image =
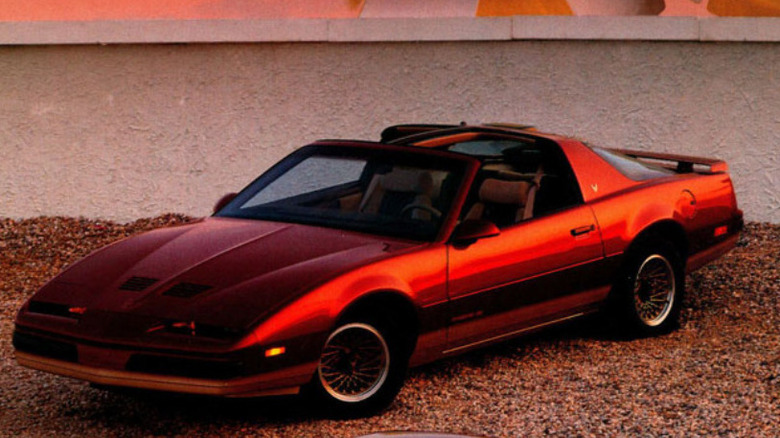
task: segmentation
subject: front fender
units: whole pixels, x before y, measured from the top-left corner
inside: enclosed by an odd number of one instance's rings
[[[417,310],[446,302],[446,250],[444,245],[433,244],[426,248],[364,266],[339,276],[302,295],[262,321],[236,348],[244,348],[254,345],[270,348],[281,345],[288,351],[300,355],[299,362],[310,363],[313,372],[322,347],[328,335],[342,314],[351,304],[378,291],[391,291],[403,295]],[[444,337],[444,330],[438,335]]]

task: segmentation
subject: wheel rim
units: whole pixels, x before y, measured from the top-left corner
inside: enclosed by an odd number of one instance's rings
[[[670,262],[662,256],[657,254],[649,257],[643,262],[637,273],[633,289],[634,304],[638,315],[644,324],[651,326],[657,326],[663,323],[671,311],[675,297],[676,285],[674,272]]]
[[[318,371],[320,382],[325,391],[333,397],[344,402],[359,402],[372,396],[381,388],[388,375],[390,358],[388,346],[379,331],[369,325],[361,323],[353,323],[342,326],[331,334],[327,340],[321,356]]]

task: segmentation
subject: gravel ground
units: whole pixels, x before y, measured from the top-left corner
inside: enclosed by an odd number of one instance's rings
[[[388,411],[372,418],[343,421],[327,419],[295,398],[252,400],[226,400],[135,392],[111,392],[93,388],[86,384],[16,366],[10,341],[14,315],[25,299],[66,264],[111,241],[147,229],[187,221],[183,216],[169,215],[126,224],[65,218],[42,218],[18,221],[0,219],[0,435],[23,436],[226,436],[347,437],[385,430],[425,430],[493,437],[553,435],[566,436],[780,436],[780,225],[749,224],[738,247],[724,258],[688,277],[688,294],[679,331],[663,337],[628,341],[616,339],[593,321],[584,321],[413,370],[398,398]]]

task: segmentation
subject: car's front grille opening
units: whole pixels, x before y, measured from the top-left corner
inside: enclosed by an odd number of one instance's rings
[[[197,323],[193,321],[168,321],[150,330],[164,329],[168,333],[201,337],[224,340],[231,340],[240,336],[242,332],[236,329],[205,324]]]
[[[13,337],[13,346],[18,351],[74,363],[78,361],[78,354],[76,345],[24,333],[14,332]]]
[[[28,311],[34,313],[56,316],[74,319],[78,319],[79,313],[71,311],[71,306],[40,301],[31,301],[29,304]]]
[[[204,292],[212,288],[212,286],[189,283],[178,283],[166,291],[163,295],[170,296],[185,298],[189,298]]]
[[[158,279],[146,277],[134,276],[125,281],[122,285],[118,286],[120,290],[131,291],[142,291],[146,289],[154,284],[159,281]]]
[[[228,340],[237,338],[241,333],[239,330],[223,327],[205,324],[196,324],[196,336],[206,337],[208,338]]]
[[[218,380],[234,378],[244,374],[244,362],[232,360],[214,360],[159,356],[139,353],[132,355],[126,365],[126,370],[136,372],[197,378],[218,379]]]

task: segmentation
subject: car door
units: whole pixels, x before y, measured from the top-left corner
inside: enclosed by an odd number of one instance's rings
[[[603,248],[596,220],[590,207],[580,204],[558,212],[505,227],[498,236],[480,239],[468,246],[451,243],[448,247],[448,284],[450,325],[448,331],[447,353],[451,353],[569,318],[585,311],[604,298],[609,288],[604,273]]]

